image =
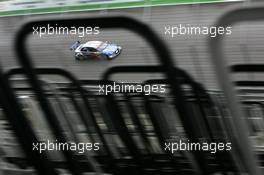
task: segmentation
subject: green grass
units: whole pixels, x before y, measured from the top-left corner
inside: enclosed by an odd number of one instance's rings
[[[67,6],[57,7],[37,8],[21,10],[5,11],[0,12],[0,16],[13,16],[24,15],[35,14],[52,13],[75,11],[89,11],[93,10],[110,9],[130,8],[135,7],[153,6],[162,5],[168,5],[183,4],[200,3],[221,2],[225,1],[223,0],[143,0],[145,1],[126,2],[122,2],[110,3],[112,2],[106,3],[107,2],[101,3],[91,3],[84,5],[77,5]]]

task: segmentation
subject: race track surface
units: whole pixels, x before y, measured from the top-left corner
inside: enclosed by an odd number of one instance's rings
[[[229,7],[243,4],[237,3],[221,3],[217,4],[189,5],[126,9],[102,11],[83,12],[79,12],[59,14],[39,15],[31,17],[27,16],[13,17],[4,17],[0,18],[0,34],[1,64],[5,71],[18,65],[15,59],[14,47],[13,45],[15,33],[24,21],[45,17],[56,18],[86,16],[84,17],[109,15],[120,16],[129,16],[135,18],[148,24],[153,28],[160,37],[164,39],[174,58],[175,63],[187,71],[197,80],[204,83],[210,88],[217,88],[215,76],[214,67],[212,66],[207,44],[208,36],[198,35],[185,35],[174,37],[170,37],[164,34],[164,27],[169,25],[190,24],[194,26],[204,26],[213,25],[218,17]],[[154,65],[158,63],[154,52],[144,40],[135,34],[124,30],[100,30],[100,35],[91,35],[80,38],[73,36],[66,35],[41,37],[35,36],[30,37],[28,41],[28,48],[36,66],[41,67],[59,67],[67,70],[71,72],[80,79],[100,79],[103,73],[110,67],[122,65]],[[261,43],[264,41],[263,32],[264,23],[250,23],[248,24],[240,24],[232,29],[232,35],[227,37],[225,41],[225,53],[229,63],[250,62],[264,63],[263,55],[264,47]],[[79,62],[74,60],[73,53],[68,49],[70,44],[77,40],[84,42],[91,40],[99,40],[116,42],[123,47],[123,51],[119,57],[111,61],[83,61]],[[112,77],[122,81],[140,81],[145,79],[159,77],[159,75],[136,75],[125,74]],[[52,80],[64,81],[57,77],[48,77]]]

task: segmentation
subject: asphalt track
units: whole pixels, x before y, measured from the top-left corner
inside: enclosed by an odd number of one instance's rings
[[[190,24],[194,26],[204,26],[213,25],[217,18],[230,7],[236,5],[242,5],[242,3],[220,3],[216,4],[190,5],[169,6],[145,8],[138,8],[114,10],[52,14],[30,16],[8,17],[4,17],[0,18],[0,47],[1,53],[0,58],[2,67],[7,70],[18,65],[15,59],[14,47],[13,45],[15,33],[24,22],[33,18],[49,17],[53,18],[67,17],[90,16],[105,15],[130,16],[151,25],[158,35],[163,38],[171,51],[174,58],[175,63],[190,73],[197,80],[204,83],[210,88],[217,88],[215,76],[214,68],[211,64],[211,59],[208,53],[208,48],[207,44],[208,36],[200,35],[185,35],[174,37],[170,37],[164,34],[164,27],[169,25]],[[122,65],[153,65],[157,64],[157,59],[149,45],[141,38],[135,34],[124,30],[101,30],[99,35],[91,35],[80,38],[76,36],[62,35],[41,37],[33,36],[28,40],[28,48],[36,66],[41,67],[59,67],[67,70],[71,72],[80,79],[97,79],[101,78],[103,73],[110,67]],[[240,24],[232,29],[232,35],[227,37],[225,44],[225,51],[230,64],[242,62],[264,63],[264,60],[262,56],[264,51],[263,40],[264,42],[263,31],[264,23],[249,23],[247,24]],[[69,44],[77,40],[84,41],[93,40],[103,40],[116,42],[123,47],[123,51],[119,57],[111,61],[83,61],[79,62],[74,60],[72,52],[69,49]],[[140,81],[145,79],[159,77],[160,75],[151,74],[149,75],[133,75],[128,74],[124,75],[118,75],[113,78],[123,81]],[[59,81],[64,81],[57,77],[48,77],[49,79]]]

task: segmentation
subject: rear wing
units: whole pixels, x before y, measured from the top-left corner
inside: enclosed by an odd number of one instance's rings
[[[80,46],[81,45],[80,41],[77,41],[70,46],[70,50],[74,50]]]

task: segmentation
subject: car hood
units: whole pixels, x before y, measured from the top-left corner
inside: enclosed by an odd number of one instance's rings
[[[109,44],[102,52],[105,54],[110,55],[114,53],[117,49],[119,47],[115,44]]]

